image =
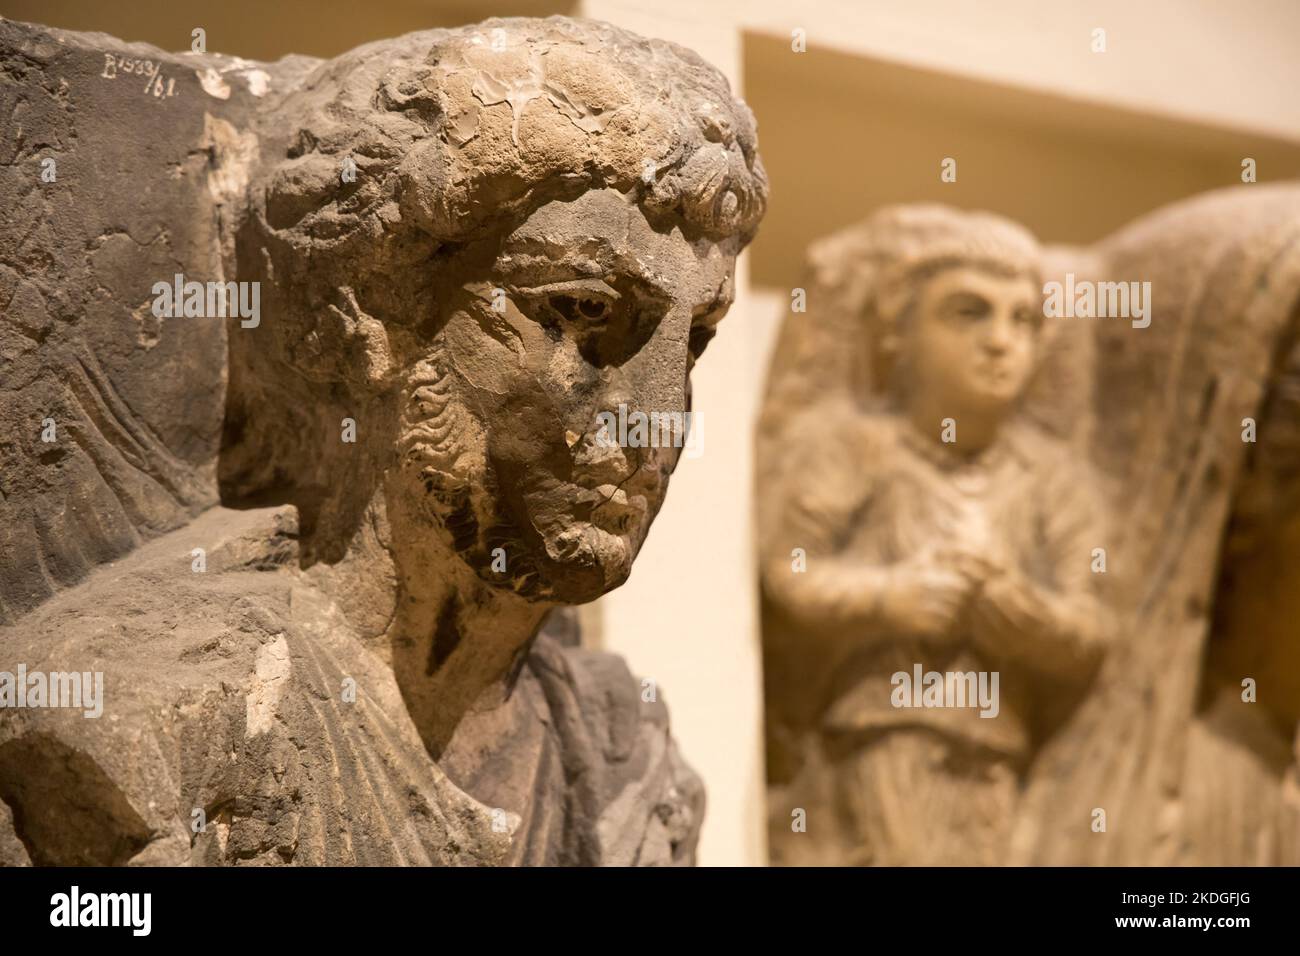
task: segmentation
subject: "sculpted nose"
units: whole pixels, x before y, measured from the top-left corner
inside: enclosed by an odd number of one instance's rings
[[[607,436],[601,431],[581,436],[571,449],[575,467],[582,475],[599,484],[620,484],[636,471],[636,463],[629,459],[628,453],[618,442],[617,430]]]
[[[639,408],[635,391],[626,373],[616,368],[606,368],[601,371],[599,387],[595,390],[595,416],[598,420],[597,425],[601,422],[608,424],[611,415],[616,423],[621,414],[624,418]]]
[[[640,463],[641,449],[628,442],[629,422],[637,409],[632,390],[625,374],[616,368],[608,368],[601,371],[601,387],[596,391],[594,406],[581,432],[570,431],[566,435],[575,466],[589,476],[602,482],[620,483],[635,472]]]
[[[1013,342],[1012,320],[1010,314],[996,313],[989,321],[987,330],[982,343],[985,350],[997,356],[1004,354],[1011,349]]]

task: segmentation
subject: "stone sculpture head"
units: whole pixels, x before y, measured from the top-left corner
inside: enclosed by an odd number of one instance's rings
[[[365,47],[327,63],[280,104],[261,137],[262,170],[235,245],[240,278],[262,281],[263,321],[256,330],[230,326],[230,393],[220,472],[223,500],[236,504],[294,503],[299,509],[303,561],[337,560],[373,502],[383,504],[394,553],[457,561],[481,579],[538,602],[588,601],[623,581],[663,498],[680,449],[608,447],[597,439],[600,412],[689,410],[689,373],[732,300],[734,262],[764,212],[767,188],[751,115],[719,73],[687,50],[598,23],[558,19],[490,21],[472,28],[417,34]],[[344,418],[355,421],[355,444],[341,440]]]
[[[874,223],[888,252],[879,271],[874,304],[878,363],[876,379],[904,410],[920,399],[947,414],[1000,420],[1024,393],[1036,368],[1043,315],[1038,244],[1020,226],[989,214],[967,213],[936,207],[909,207],[883,211]]]

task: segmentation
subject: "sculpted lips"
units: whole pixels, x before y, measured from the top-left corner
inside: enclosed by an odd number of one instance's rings
[[[624,449],[598,442],[591,433],[579,440],[567,442],[573,465],[567,484],[575,518],[588,521],[597,528],[611,534],[621,535],[633,533],[643,526],[648,516],[649,507],[646,496],[654,492],[653,469],[647,469],[642,458],[626,455]]]
[[[592,491],[596,497],[587,519],[605,531],[618,534],[627,534],[633,532],[641,523],[647,512],[647,504],[644,496],[638,495],[629,496],[623,488],[612,484],[602,484],[589,491],[582,486],[584,492],[583,499],[589,498]],[[580,504],[587,505],[587,500],[580,500]]]

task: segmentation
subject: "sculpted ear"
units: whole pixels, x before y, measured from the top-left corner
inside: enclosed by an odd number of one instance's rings
[[[348,377],[357,383],[376,388],[384,384],[396,370],[391,352],[387,330],[382,322],[361,309],[351,288],[344,287],[338,290],[346,308],[329,307],[331,314],[337,321],[335,329],[343,340],[343,348],[349,362]]]
[[[286,342],[287,359],[307,380],[321,384],[342,383],[363,394],[373,391],[387,383],[397,370],[392,354],[387,330],[382,322],[363,310],[350,286],[337,287],[334,300],[314,316],[309,331],[299,339]]]

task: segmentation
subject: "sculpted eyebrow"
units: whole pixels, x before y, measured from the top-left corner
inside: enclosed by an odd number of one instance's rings
[[[948,307],[972,305],[981,308],[988,308],[988,298],[983,295],[967,291],[956,291],[944,296],[941,303],[943,307]]]
[[[601,279],[614,275],[633,282],[644,293],[661,298],[671,298],[674,294],[672,288],[658,278],[641,268],[638,263],[617,257],[606,266],[597,260],[582,258],[558,261],[545,255],[523,254],[507,252],[500,257],[498,268],[508,277],[513,273],[522,273],[514,283],[521,287],[553,284],[576,278]]]

